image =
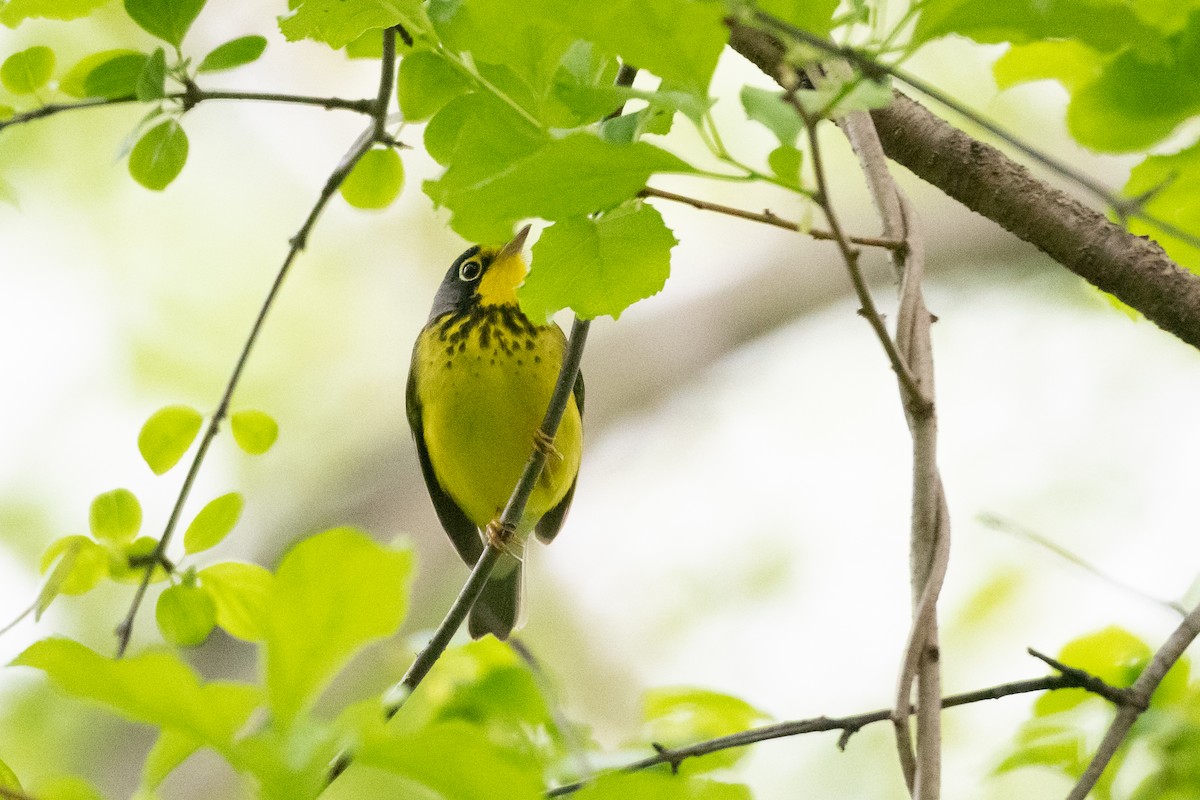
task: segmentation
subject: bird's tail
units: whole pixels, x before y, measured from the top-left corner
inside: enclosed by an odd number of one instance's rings
[[[501,640],[506,640],[514,628],[519,625],[523,584],[523,564],[513,559],[513,565],[503,574],[497,577],[494,573],[485,585],[469,616],[468,626],[471,637],[476,640],[489,633]],[[505,569],[509,556],[503,556],[496,571],[500,572]]]

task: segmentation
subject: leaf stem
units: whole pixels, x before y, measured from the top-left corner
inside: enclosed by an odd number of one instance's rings
[[[201,439],[161,536],[151,556],[152,561],[145,571],[126,615],[115,631],[118,657],[124,654],[130,642],[136,616],[147,591],[155,567],[160,563],[167,563],[165,554],[178,524],[184,506],[222,421],[227,417],[232,396],[240,383],[242,374],[265,323],[268,313],[273,306],[297,256],[306,247],[308,238],[325,207],[358,161],[376,143],[386,121],[388,104],[395,67],[394,28],[384,31],[384,52],[381,66],[380,89],[377,99],[371,101],[372,126],[360,136],[329,176],[307,217],[297,232],[289,241],[289,248],[243,344],[235,365]]]

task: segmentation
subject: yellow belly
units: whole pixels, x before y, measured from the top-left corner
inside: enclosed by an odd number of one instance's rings
[[[532,451],[535,432],[541,423],[554,388],[565,348],[565,338],[558,326],[529,327],[518,332],[480,326],[463,330],[445,326],[427,332],[416,355],[421,363],[416,388],[422,408],[425,443],[439,483],[472,522],[481,528],[500,516]],[[529,499],[518,530],[527,534],[541,517],[562,500],[577,474],[581,455],[582,429],[579,411],[572,396],[554,442],[560,458],[551,455]]]

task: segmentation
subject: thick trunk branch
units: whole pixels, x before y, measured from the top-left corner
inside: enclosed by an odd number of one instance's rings
[[[994,221],[1018,237],[1030,243],[1091,284],[1110,293],[1162,328],[1200,349],[1200,277],[1176,265],[1156,242],[1134,235],[1109,221],[1104,215],[1041,180],[996,149],[964,133],[899,92],[890,106],[871,112],[886,153],[892,159],[974,211]],[[784,56],[784,46],[768,33],[734,24],[729,45],[773,78],[779,78]]]

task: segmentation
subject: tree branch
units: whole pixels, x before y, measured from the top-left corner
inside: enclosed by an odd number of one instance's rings
[[[201,438],[163,532],[151,556],[127,613],[115,630],[118,658],[124,654],[131,640],[134,622],[148,588],[155,567],[165,561],[165,554],[178,524],[184,506],[221,423],[227,415],[232,397],[240,382],[242,374],[267,317],[297,256],[306,247],[308,238],[323,210],[356,164],[383,135],[383,122],[386,118],[395,68],[394,30],[389,29],[384,32],[384,48],[378,97],[372,101],[372,125],[358,139],[331,173],[303,224],[290,240],[290,246],[254,321],[218,403]]]
[[[1156,243],[1127,232],[1072,197],[1033,177],[1028,170],[992,147],[963,133],[904,95],[897,93],[890,106],[872,112],[886,155],[967,206],[1035,246],[1079,276],[1142,313],[1161,328],[1200,349],[1200,278],[1176,265]],[[733,23],[730,46],[777,80],[785,63],[785,46],[769,33]]]
[[[1141,714],[1148,709],[1153,693],[1172,666],[1177,662],[1187,648],[1200,633],[1200,606],[1196,606],[1184,619],[1154,655],[1149,663],[1132,685],[1122,692],[1126,701],[1119,704],[1115,717],[1084,773],[1068,795],[1066,800],[1084,800],[1092,789]]]
[[[802,720],[774,723],[745,731],[676,748],[658,750],[656,754],[623,766],[618,771],[633,772],[665,764],[676,769],[687,759],[770,740],[820,732],[841,731],[837,746],[844,750],[852,736],[866,726],[893,719],[895,709],[884,709],[850,716],[833,718],[824,716]],[[1067,689],[1082,689],[1107,696],[1118,691],[1098,678],[1080,670],[1070,668],[1062,674],[1006,683],[974,691],[942,698],[939,705],[942,710],[1020,694]],[[569,795],[583,788],[588,781],[580,781],[550,789],[545,795],[552,798]]]

